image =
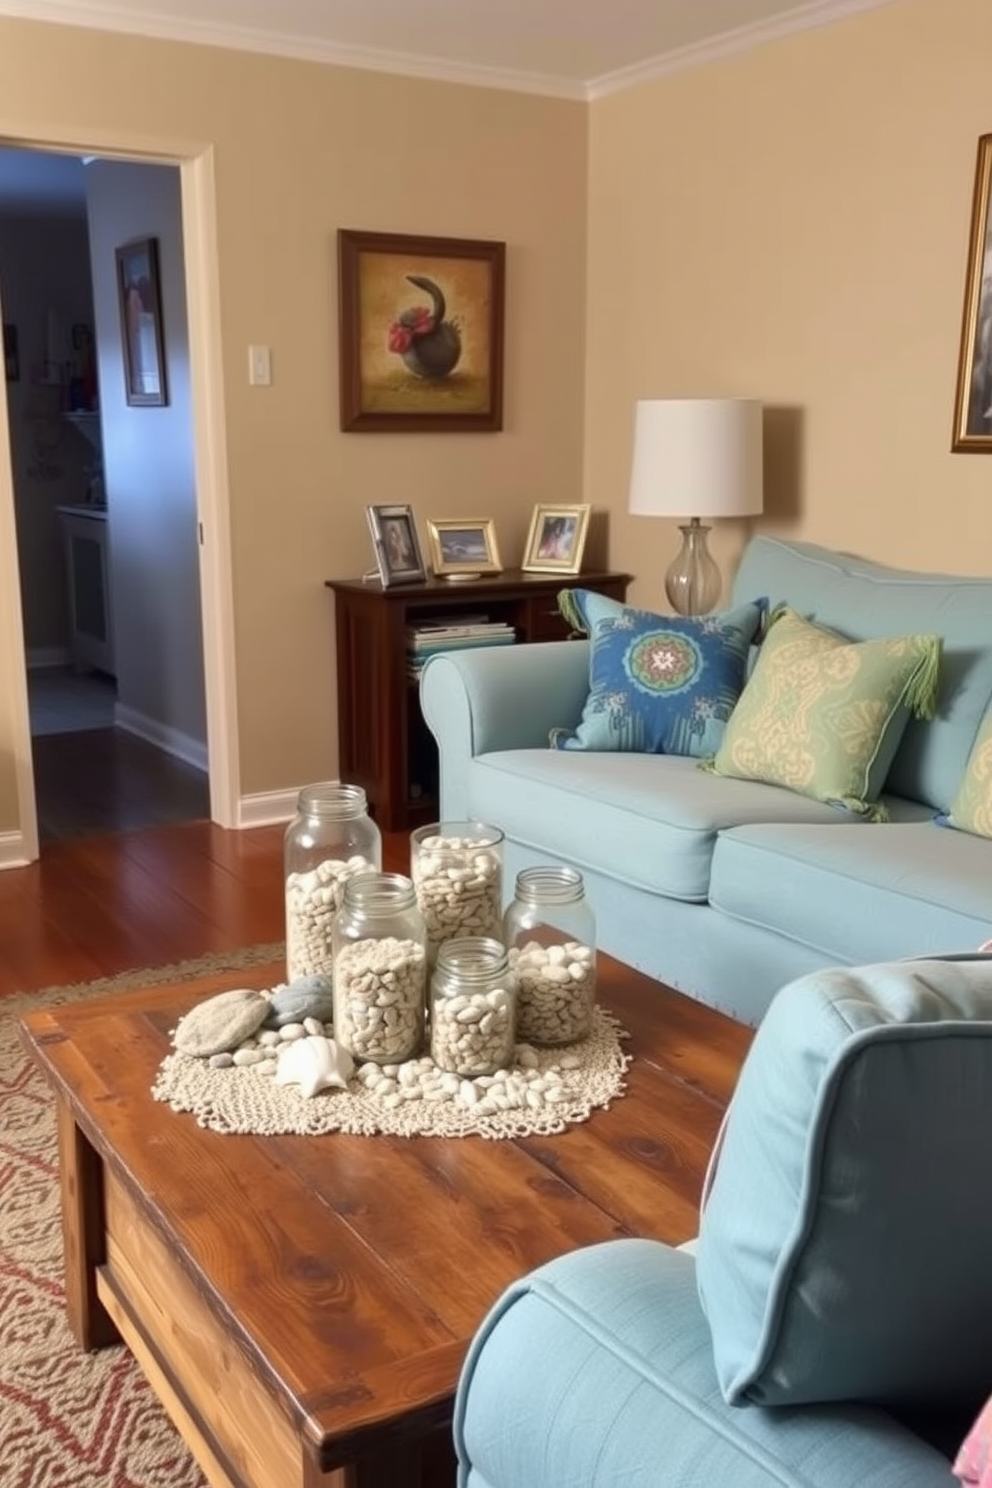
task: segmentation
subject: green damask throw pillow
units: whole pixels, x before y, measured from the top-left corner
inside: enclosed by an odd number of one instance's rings
[[[981,726],[967,761],[965,772],[948,814],[937,818],[938,822],[977,835],[992,837],[992,709],[990,709]]]
[[[872,820],[884,820],[887,812],[877,801],[910,714],[925,719],[934,715],[941,641],[937,636],[907,636],[852,642],[783,606],[773,615],[752,674],[729,721],[718,751],[702,766],[718,774],[776,784]]]

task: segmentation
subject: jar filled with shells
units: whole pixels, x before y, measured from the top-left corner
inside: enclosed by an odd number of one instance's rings
[[[399,874],[366,872],[349,877],[343,882],[341,906],[333,921],[333,1022],[335,1039],[357,1062],[398,1063],[419,1055],[424,1039],[427,979],[426,932],[411,879]]]
[[[516,985],[510,969],[506,949],[499,940],[486,937],[466,937],[444,941],[439,947],[430,990],[430,1053],[435,1064],[443,1070],[467,1078],[491,1074],[512,1064],[516,1039]]]
[[[434,966],[439,946],[449,939],[470,937],[501,938],[503,913],[502,890],[502,858],[504,834],[499,828],[476,822],[441,822],[418,828],[411,835],[411,871],[427,930],[429,963]]]
[[[341,902],[343,881],[359,872],[378,871],[381,867],[381,834],[368,813],[366,792],[357,785],[325,782],[304,787],[299,793],[296,814],[287,827],[284,840],[284,861],[287,981],[332,972],[332,922]]]
[[[517,873],[514,898],[504,917],[503,938],[518,986],[518,1038],[535,1046],[553,1046],[582,1040],[590,1032],[595,1004],[596,966],[594,914],[586,898],[581,872],[568,866],[548,866],[526,868]]]

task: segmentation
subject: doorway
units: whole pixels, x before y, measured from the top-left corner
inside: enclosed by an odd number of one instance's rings
[[[9,852],[4,862],[29,861],[40,854],[39,840],[51,840],[51,831],[41,823],[49,773],[43,760],[35,761],[35,749],[67,760],[77,786],[97,779],[102,771],[80,747],[84,737],[93,743],[99,733],[117,741],[116,756],[101,773],[136,779],[139,755],[172,764],[170,785],[159,770],[154,791],[160,812],[206,816],[224,826],[239,826],[233,696],[230,689],[233,619],[223,599],[231,593],[226,479],[218,457],[220,361],[213,183],[210,156],[177,149],[173,158],[156,160],[127,154],[128,141],[120,140],[121,155],[92,157],[104,171],[167,168],[176,178],[177,200],[181,191],[181,222],[177,235],[180,274],[185,269],[189,348],[179,368],[178,392],[185,380],[190,418],[189,467],[192,475],[195,572],[203,616],[196,642],[205,720],[202,768],[181,749],[173,755],[155,735],[158,724],[143,733],[140,707],[131,709],[125,721],[137,727],[32,735],[23,617],[0,607],[0,647],[15,643],[26,664],[9,689],[15,728],[21,724],[22,744],[15,751],[21,821],[20,852]],[[3,417],[9,417],[9,400],[0,389],[0,578],[18,568],[13,473],[3,470]],[[30,155],[49,153],[49,142],[11,140],[9,136],[0,144]],[[138,825],[134,800],[122,803],[116,826]],[[50,153],[87,152],[87,143],[51,142]],[[203,437],[208,418],[213,421],[213,439]],[[150,658],[162,669],[163,656],[149,651]],[[10,493],[5,504],[5,475]],[[204,390],[214,386],[210,400]]]

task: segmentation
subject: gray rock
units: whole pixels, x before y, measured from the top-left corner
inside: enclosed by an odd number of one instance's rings
[[[332,982],[331,976],[324,974],[299,978],[273,991],[269,1000],[266,1027],[276,1029],[290,1023],[302,1023],[305,1018],[313,1018],[322,1023],[330,1022],[333,1015]]]
[[[174,1047],[181,1052],[198,1057],[205,1057],[236,1049],[243,1040],[253,1035],[261,1026],[269,1011],[269,1001],[254,989],[238,989],[217,994],[197,1005],[180,1019],[173,1036]]]

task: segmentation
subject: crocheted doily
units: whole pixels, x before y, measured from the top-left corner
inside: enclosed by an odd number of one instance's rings
[[[206,1061],[177,1051],[164,1057],[151,1092],[156,1100],[168,1103],[174,1111],[192,1113],[199,1125],[223,1133],[315,1135],[336,1132],[359,1135],[373,1135],[508,1138],[560,1133],[570,1124],[587,1120],[594,1108],[605,1108],[626,1089],[624,1077],[632,1059],[620,1046],[628,1036],[611,1013],[596,1006],[591,1033],[582,1042],[562,1048],[535,1050],[540,1071],[559,1068],[561,1095],[556,1103],[479,1114],[453,1097],[434,1101],[412,1100],[392,1109],[356,1078],[344,1090],[332,1089],[307,1097],[294,1085],[281,1085],[247,1067],[211,1068]]]

